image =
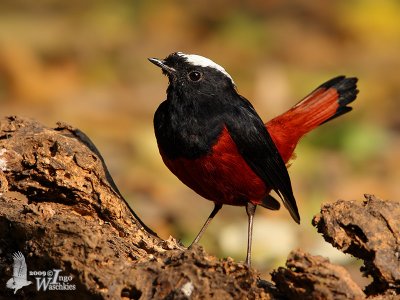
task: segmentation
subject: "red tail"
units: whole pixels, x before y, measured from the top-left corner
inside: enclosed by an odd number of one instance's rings
[[[281,115],[273,119],[266,124],[268,130],[283,159],[286,163],[289,161],[300,138],[316,127],[324,123],[352,110],[352,108],[347,105],[355,100],[358,92],[356,84],[358,78],[345,78],[343,75],[330,80],[323,84],[289,110]]]

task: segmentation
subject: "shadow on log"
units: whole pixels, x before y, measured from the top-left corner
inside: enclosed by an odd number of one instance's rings
[[[372,197],[365,203],[341,201],[325,206],[314,222],[327,240],[339,248],[365,261],[365,274],[373,276],[374,281],[364,292],[354,283],[345,269],[332,264],[326,259],[297,250],[290,253],[286,268],[280,268],[273,272],[273,283],[261,280],[255,271],[228,258],[221,260],[208,255],[199,245],[188,251],[174,239],[162,240],[147,227],[127,205],[110,176],[101,155],[91,141],[79,130],[62,123],[52,130],[34,121],[15,117],[0,118],[0,287],[0,298],[31,299],[166,299],[288,299],[296,297],[300,299],[362,299],[368,295],[389,299],[399,292],[399,203],[379,200]],[[28,270],[28,279],[33,283],[16,291],[6,288],[6,284],[13,275],[13,253],[18,251],[24,254]],[[52,280],[46,291],[38,290],[38,283],[47,278]],[[375,228],[367,227],[366,223],[372,224],[376,218]],[[367,214],[369,219],[363,220],[361,210]],[[56,272],[63,276],[53,281]],[[347,211],[349,219],[342,219]],[[375,206],[381,209],[373,213]],[[51,277],[47,271],[54,271]],[[354,217],[349,216],[354,209]],[[65,290],[55,290],[61,286]]]

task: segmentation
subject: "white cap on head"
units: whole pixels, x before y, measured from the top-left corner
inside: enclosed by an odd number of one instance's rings
[[[185,58],[187,62],[195,66],[208,67],[213,68],[221,72],[222,73],[230,79],[233,85],[235,85],[234,81],[230,75],[224,68],[213,61],[205,57],[199,55],[191,54],[185,54],[181,52],[180,52],[175,53],[180,56]]]

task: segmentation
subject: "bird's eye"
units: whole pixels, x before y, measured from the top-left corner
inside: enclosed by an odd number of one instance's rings
[[[191,81],[199,81],[201,79],[202,75],[200,72],[196,71],[193,71],[189,73],[188,76]]]

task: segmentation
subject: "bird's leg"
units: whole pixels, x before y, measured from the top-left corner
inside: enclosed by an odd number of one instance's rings
[[[247,250],[247,254],[245,263],[249,268],[251,265],[251,250],[252,242],[253,222],[253,218],[255,214],[256,209],[256,205],[250,202],[249,201],[246,205],[246,212],[248,216],[248,237]]]
[[[200,240],[201,237],[214,217],[222,207],[222,204],[215,203],[215,204],[214,208],[206,221],[198,234],[194,240],[189,247],[189,249]]]

